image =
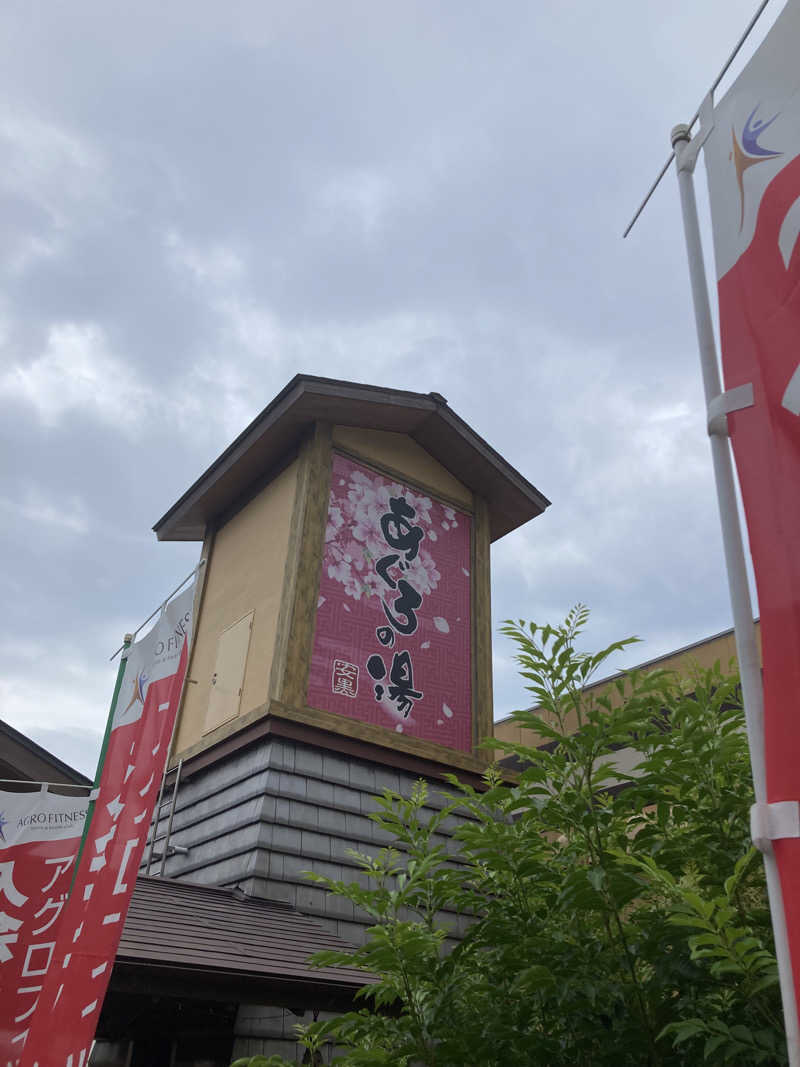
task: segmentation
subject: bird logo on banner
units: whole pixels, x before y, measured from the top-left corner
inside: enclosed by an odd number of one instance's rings
[[[735,129],[732,129],[732,137],[733,147],[730,158],[733,160],[739,188],[741,209],[740,220],[740,232],[743,226],[745,211],[744,180],[744,172],[753,165],[781,156],[781,152],[765,148],[758,143],[758,139],[775,120],[778,114],[767,120],[755,119],[760,103],[753,110],[748,117],[742,130],[741,142],[737,138]]]
[[[127,715],[128,711],[138,702],[144,705],[145,697],[145,687],[147,684],[148,678],[144,671],[140,671],[135,677],[133,681],[133,690],[131,698],[127,706],[123,712],[123,718]]]

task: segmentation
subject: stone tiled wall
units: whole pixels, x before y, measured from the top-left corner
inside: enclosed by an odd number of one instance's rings
[[[310,871],[342,881],[365,881],[348,850],[373,853],[391,841],[367,815],[376,809],[375,795],[388,788],[408,796],[416,780],[415,775],[280,739],[264,740],[183,780],[178,791],[170,844],[186,847],[189,853],[167,856],[166,876],[243,889],[248,894],[289,902],[340,937],[355,944],[363,942],[368,921],[365,914],[354,912],[352,904],[309,882],[302,872]],[[236,1023],[235,1056],[279,1053],[300,1063],[303,1050],[298,1051],[292,1028],[297,1019],[283,1008],[241,1005]],[[449,837],[460,820],[453,815],[443,822],[440,841],[456,859],[456,843]],[[463,934],[469,919],[453,912],[439,916],[456,938]],[[428,811],[439,809],[446,803],[441,782],[429,784]],[[165,802],[158,825],[155,855],[166,829],[168,806]],[[151,873],[159,873],[160,859],[156,859]]]
[[[305,1049],[298,1044],[295,1028],[297,1024],[307,1025],[315,1019],[311,1011],[299,1016],[288,1009],[275,1007],[266,1008],[258,1005],[243,1005],[239,1009],[235,1027],[236,1031],[233,1053],[234,1058],[258,1055],[280,1055],[291,1062],[302,1064]],[[326,1065],[331,1063],[338,1050],[329,1042],[322,1051],[323,1061]],[[329,1013],[321,1012],[317,1016],[320,1021],[330,1017]]]
[[[367,815],[376,808],[375,795],[387,787],[408,795],[416,779],[413,775],[279,739],[261,742],[182,781],[178,793],[170,844],[188,848],[188,855],[169,855],[165,870],[166,876],[231,887],[239,885],[247,894],[287,901],[326,925],[331,932],[354,943],[362,943],[367,917],[353,913],[352,905],[308,881],[303,872],[309,871],[342,881],[363,880],[348,850],[372,853],[391,841]],[[450,852],[457,851],[449,836],[459,820],[452,816],[443,823],[441,841]],[[431,810],[445,805],[440,784],[431,784],[428,803]],[[457,937],[465,931],[465,918],[454,913],[443,917]],[[165,803],[159,822],[155,853],[158,857],[169,810]],[[159,873],[160,860],[155,861],[151,873]]]

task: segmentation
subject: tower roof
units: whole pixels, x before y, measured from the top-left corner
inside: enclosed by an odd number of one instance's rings
[[[437,393],[419,393],[298,374],[182,495],[153,527],[159,540],[203,540],[207,523],[227,510],[257,482],[262,482],[280,470],[293,455],[315,422],[322,420],[338,425],[402,433],[413,439],[464,485],[489,503],[491,541],[497,540],[542,512],[551,502],[529,482],[449,407],[445,398]]]

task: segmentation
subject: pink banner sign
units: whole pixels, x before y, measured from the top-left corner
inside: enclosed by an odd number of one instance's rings
[[[33,792],[0,791],[0,1067],[17,1067],[52,957],[88,807],[88,790],[71,792],[68,796],[53,794],[44,787]]]
[[[86,1067],[148,832],[166,760],[186,668],[194,589],[190,587],[167,606],[154,629],[130,648],[117,702],[112,713],[112,725],[94,812],[52,956],[52,960],[21,1060],[23,1067]]]
[[[471,566],[471,516],[409,485],[399,483],[335,452],[308,695],[311,706],[465,752],[472,750],[470,570]]]

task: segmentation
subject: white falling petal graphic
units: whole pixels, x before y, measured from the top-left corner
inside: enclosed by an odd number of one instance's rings
[[[444,618],[440,617],[434,617],[433,621],[436,629],[445,634],[450,632],[450,627],[448,623]]]
[[[788,271],[791,258],[800,233],[800,197],[798,197],[788,211],[781,225],[778,238],[778,244],[785,267]]]
[[[787,386],[782,399],[782,406],[795,415],[800,415],[800,364],[798,364]]]
[[[453,712],[451,708],[445,703],[443,703],[442,708],[443,715],[447,718],[453,718]]]
[[[421,644],[421,649],[426,649],[430,648],[430,641],[426,641]]]
[[[100,836],[95,839],[95,848],[98,853],[104,852],[108,844],[115,836],[117,828],[116,824],[104,835]]]

